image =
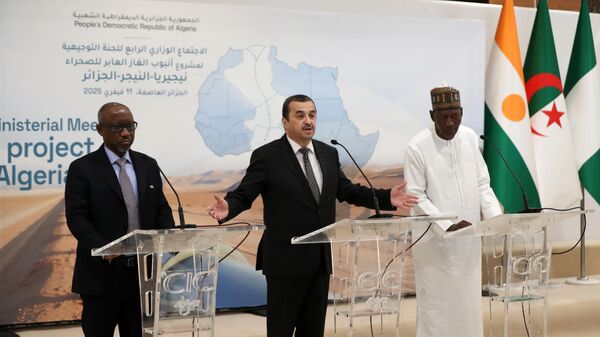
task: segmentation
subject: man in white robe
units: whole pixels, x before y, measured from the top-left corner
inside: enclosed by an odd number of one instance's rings
[[[429,113],[435,125],[424,130],[411,139],[405,152],[404,165],[407,192],[418,197],[418,204],[413,211],[417,213],[432,215],[447,214],[457,214],[458,220],[455,224],[448,220],[435,222],[419,243],[413,247],[417,302],[417,337],[483,337],[483,323],[481,303],[481,241],[479,237],[464,235],[445,239],[440,236],[445,232],[456,230],[478,223],[482,217],[488,218],[502,213],[498,200],[490,187],[489,174],[479,148],[478,135],[471,129],[461,125],[462,109],[458,90],[450,87],[439,87],[431,91],[433,109]]]

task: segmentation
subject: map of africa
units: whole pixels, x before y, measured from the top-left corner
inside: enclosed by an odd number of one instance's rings
[[[277,58],[277,47],[253,46],[243,49],[230,49],[220,58],[217,69],[210,74],[202,85],[198,92],[199,105],[195,118],[196,126],[208,148],[217,156],[238,155],[252,150],[282,136],[284,132],[281,123],[281,106],[286,97],[300,93],[310,96],[315,102],[318,111],[316,139],[329,143],[330,139],[334,138],[351,150],[359,165],[364,165],[370,159],[379,138],[379,132],[361,135],[359,129],[349,118],[343,104],[337,84],[338,70],[332,67],[316,67],[302,62],[295,69]],[[342,162],[348,157],[342,156]]]

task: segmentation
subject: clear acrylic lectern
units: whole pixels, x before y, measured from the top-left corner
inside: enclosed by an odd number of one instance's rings
[[[352,336],[355,318],[378,316],[383,326],[383,316],[390,315],[395,318],[395,334],[399,337],[400,307],[403,292],[404,264],[411,241],[411,230],[424,230],[430,223],[440,220],[454,220],[455,216],[422,216],[418,217],[405,217],[358,220],[345,219],[300,237],[292,239],[292,244],[332,243],[333,274],[331,280],[331,288],[334,299],[334,333],[337,334],[337,316],[348,318],[348,336]]]
[[[547,296],[552,253],[551,230],[552,225],[581,214],[587,211],[574,211],[515,214],[506,214],[497,216],[481,222],[475,226],[475,235],[482,236],[485,261],[483,275],[487,277],[490,296],[490,329],[489,336],[493,337],[493,330],[503,331],[503,337],[547,337]],[[461,235],[459,233],[452,233],[445,236]]]
[[[231,226],[208,226],[191,229],[147,230],[136,230],[100,248],[92,250],[92,256],[113,255],[137,255],[142,315],[143,336],[154,336],[182,332],[191,332],[194,337],[214,336],[214,320],[216,301],[216,291],[221,242],[226,240],[230,236],[235,239],[241,232],[265,229],[263,225],[235,225]]]

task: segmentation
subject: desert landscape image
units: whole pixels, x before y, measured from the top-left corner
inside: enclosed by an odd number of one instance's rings
[[[4,191],[0,197],[0,274],[3,278],[0,287],[3,298],[0,304],[0,325],[22,325],[76,320],[80,319],[81,305],[78,295],[71,293],[71,279],[75,256],[76,241],[69,231],[65,219],[64,209],[63,186],[52,189],[25,193],[21,192]],[[186,223],[200,226],[218,224],[206,214],[206,208],[214,202],[213,194],[224,195],[239,184],[245,170],[231,171],[210,171],[202,174],[170,178],[179,195],[185,211]],[[403,170],[401,166],[388,167],[369,167],[364,171],[376,188],[389,188],[403,181]],[[238,249],[250,266],[254,266],[256,259],[256,249],[262,233],[252,231]],[[230,222],[244,221],[253,224],[262,224],[263,203],[259,196],[251,209],[244,212]],[[337,215],[339,219],[347,218],[364,219],[374,211],[338,203]],[[414,292],[414,274],[412,270],[412,261],[409,256],[405,269],[405,292]],[[173,212],[176,223],[178,222],[176,197],[165,183],[164,190]],[[367,184],[354,167],[344,167],[344,172],[354,183]],[[227,237],[225,244],[233,248],[245,237],[246,231]],[[223,256],[229,251],[222,251]]]

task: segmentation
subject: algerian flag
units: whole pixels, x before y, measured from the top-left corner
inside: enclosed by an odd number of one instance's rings
[[[581,191],[577,172],[577,168],[570,128],[556,54],[550,18],[546,0],[540,0],[535,19],[525,61],[524,70],[533,141],[535,162],[537,170],[538,191],[542,207],[568,208],[578,205],[581,198]]]
[[[516,180],[510,172],[511,167],[525,190],[530,208],[539,208],[540,204],[536,184],[536,173],[530,123],[527,107],[523,73],[513,4],[513,0],[506,0],[503,5],[486,73],[486,83],[484,129],[486,140],[484,144],[484,156],[490,172],[491,185],[499,200],[508,214],[525,209],[521,191]],[[501,159],[493,144],[497,147],[507,161],[510,168]]]
[[[600,71],[597,64],[587,0],[582,0],[581,8],[565,85],[565,92],[570,121],[573,129],[575,150],[579,171],[579,177],[582,184],[596,201],[600,204],[600,133],[598,129],[600,125]]]

